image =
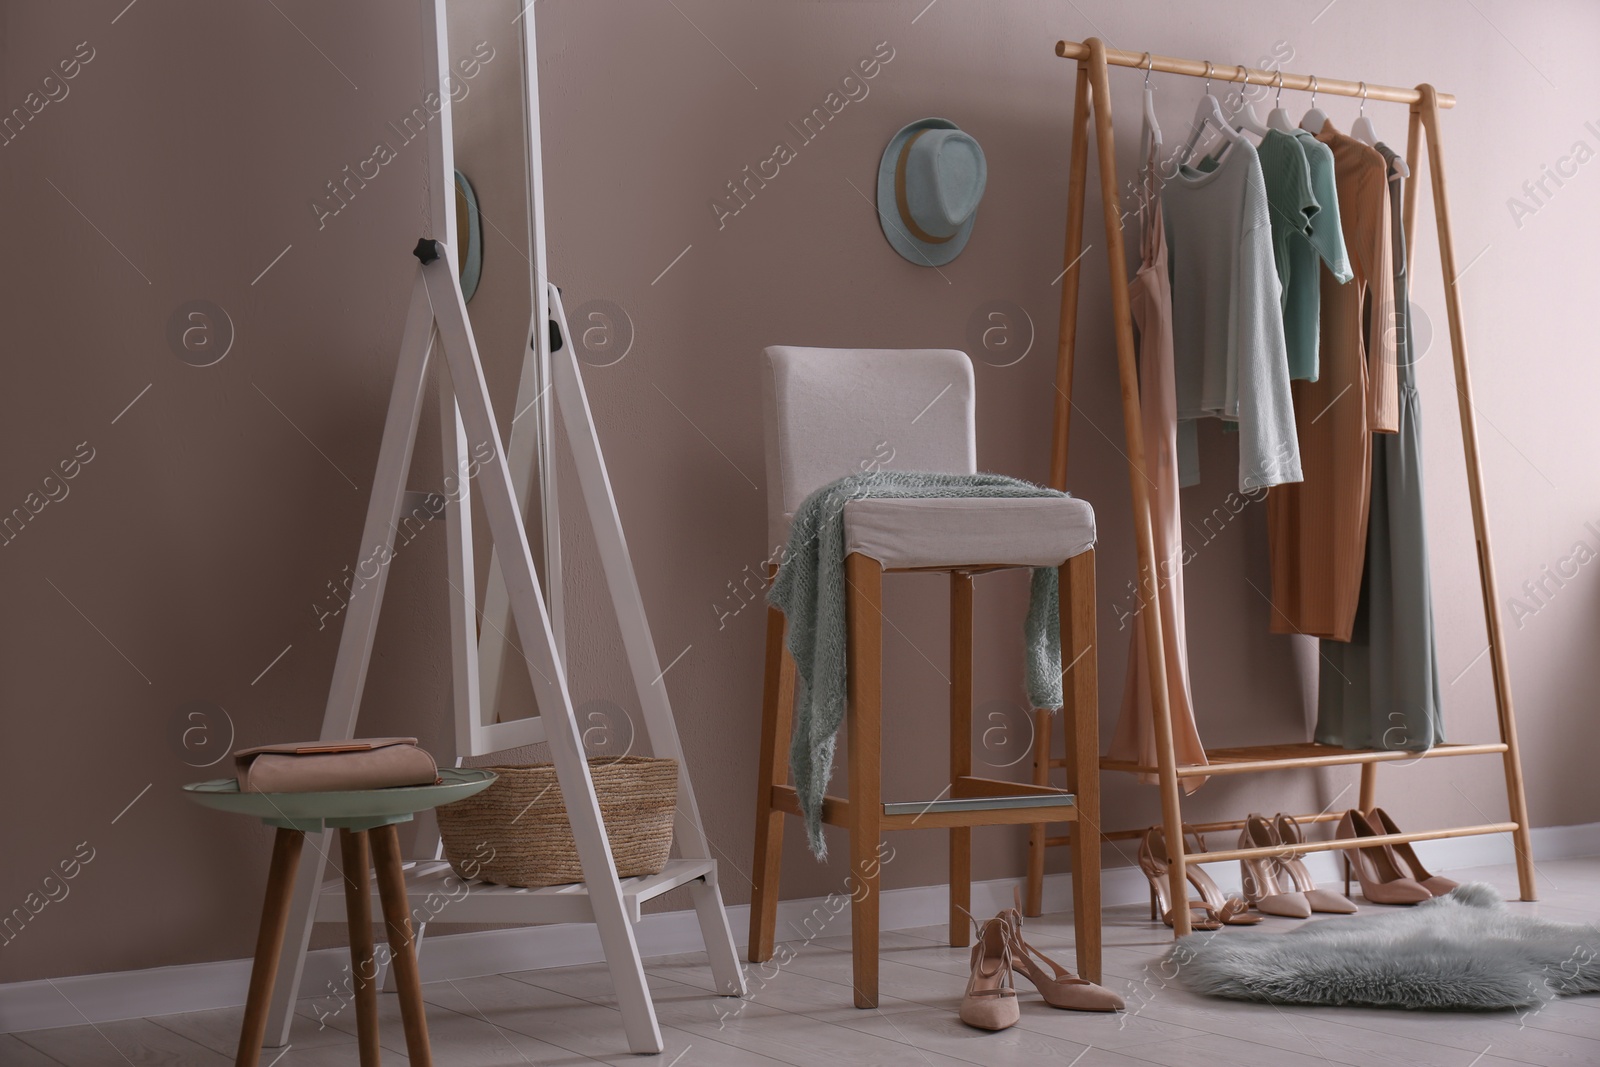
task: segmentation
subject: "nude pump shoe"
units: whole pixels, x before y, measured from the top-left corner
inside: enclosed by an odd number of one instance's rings
[[[958,1013],[961,1021],[972,1027],[992,1031],[1004,1030],[1015,1024],[1021,1017],[1014,984],[1012,958],[1008,935],[1009,926],[1001,915],[980,924],[971,953],[971,973]]]
[[[1295,889],[1303,893],[1313,912],[1332,914],[1352,914],[1358,911],[1357,906],[1345,896],[1331,890],[1317,888],[1303,862],[1297,857],[1279,857],[1278,862],[1289,878]],[[1278,840],[1286,845],[1299,846],[1304,840],[1297,822],[1292,816],[1280,813],[1274,817],[1273,824]]]
[[[1411,844],[1407,842],[1390,846],[1409,872],[1412,878],[1436,896],[1445,896],[1460,884],[1452,879],[1429,873],[1418,858]],[[1383,809],[1375,808],[1368,813],[1368,817],[1381,832],[1388,834],[1401,833],[1397,825]]]
[[[1242,888],[1247,900],[1263,913],[1293,918],[1309,918],[1313,909],[1305,894],[1297,890],[1287,890],[1279,884],[1277,876],[1282,867],[1282,861],[1274,857],[1254,857],[1240,860],[1242,872]],[[1239,840],[1239,848],[1263,847],[1282,844],[1272,823],[1259,814],[1248,815]]]
[[[1027,977],[1036,987],[1047,1004],[1054,1008],[1083,1011],[1110,1012],[1125,1009],[1123,997],[1110,990],[1077,976],[1054,961],[1023,939],[1020,892],[1014,890],[1015,907],[1001,912],[999,917],[1006,922],[1012,968]],[[1053,973],[1048,975],[1039,962],[1048,966]]]
[[[1352,868],[1359,881],[1363,895],[1369,902],[1383,904],[1410,905],[1431,899],[1433,895],[1428,889],[1403,873],[1393,850],[1386,844],[1343,849],[1345,861],[1345,888],[1348,896]],[[1338,825],[1337,837],[1356,839],[1379,836],[1381,832],[1358,809],[1351,809],[1344,814]]]

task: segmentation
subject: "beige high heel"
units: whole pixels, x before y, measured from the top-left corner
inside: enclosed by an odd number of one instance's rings
[[[1125,1000],[1115,992],[1077,976],[1054,961],[1023,939],[1020,891],[1014,890],[1015,907],[1001,912],[999,917],[1006,922],[1012,968],[1025,976],[1034,984],[1047,1004],[1054,1008],[1083,1011],[1110,1012],[1125,1009]],[[1048,966],[1054,974],[1048,974],[1039,965],[1039,961]]]
[[[1431,899],[1433,895],[1428,889],[1402,872],[1397,856],[1387,844],[1343,849],[1345,864],[1345,892],[1349,893],[1352,868],[1360,883],[1363,895],[1369,902],[1383,904],[1410,905]],[[1359,839],[1379,836],[1380,832],[1359,810],[1351,809],[1343,815],[1338,825],[1337,837]]]
[[[1174,926],[1173,907],[1170,898],[1170,885],[1164,839],[1158,858],[1153,841],[1161,832],[1153,827],[1142,836],[1137,860],[1150,885],[1151,921],[1160,920],[1170,927]],[[1222,925],[1220,919],[1205,901],[1187,900],[1186,905],[1190,913],[1191,930],[1217,930]]]
[[[1249,914],[1249,902],[1238,898],[1225,898],[1220,889],[1205,871],[1195,863],[1185,863],[1186,881],[1201,893],[1201,901],[1187,900],[1186,904],[1191,914],[1191,930],[1214,930],[1223,925],[1252,925],[1261,922],[1261,916]],[[1156,919],[1159,905],[1159,917],[1169,926],[1173,926],[1173,911],[1169,891],[1170,859],[1161,827],[1151,827],[1142,836],[1139,854],[1139,864],[1151,886],[1152,920]],[[1193,838],[1194,846],[1188,851],[1192,855],[1205,852],[1203,840],[1185,825],[1185,836]]]
[[[1459,883],[1446,877],[1431,874],[1420,862],[1410,842],[1390,846],[1414,880],[1430,891],[1435,896],[1444,896],[1458,887]],[[1375,808],[1367,813],[1370,820],[1376,823],[1378,829],[1387,834],[1397,834],[1402,832],[1388,814],[1383,809]]]
[[[1279,857],[1278,863],[1287,874],[1294,888],[1304,895],[1313,912],[1332,914],[1352,914],[1358,912],[1358,907],[1346,897],[1332,890],[1318,888],[1305,865],[1297,856]],[[1285,845],[1300,846],[1304,840],[1299,825],[1292,816],[1280,813],[1274,817],[1273,824],[1278,840]]]
[[[1312,912],[1312,906],[1303,892],[1285,890],[1279,883],[1277,875],[1283,866],[1282,861],[1274,857],[1241,858],[1242,889],[1247,900],[1260,912],[1291,918],[1308,918]],[[1239,841],[1239,848],[1274,846],[1282,843],[1273,824],[1261,815],[1253,813],[1247,816]]]
[[[1007,932],[1009,927],[1002,915],[980,924],[970,956],[971,972],[958,1012],[961,1021],[976,1028],[993,1031],[1009,1028],[1019,1020],[1020,1012],[1014,984],[1012,958]]]
[[[1224,925],[1253,925],[1262,922],[1262,915],[1250,913],[1250,902],[1237,897],[1225,897],[1221,889],[1206,871],[1195,862],[1189,862],[1185,867],[1188,879],[1217,913]],[[1186,842],[1192,843],[1187,853],[1191,857],[1202,855],[1208,850],[1204,838],[1188,824],[1182,824]]]

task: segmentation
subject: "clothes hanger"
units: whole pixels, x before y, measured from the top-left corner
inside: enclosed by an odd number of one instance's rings
[[[1360,112],[1351,129],[1351,136],[1367,145],[1376,145],[1379,140],[1371,120],[1365,116],[1365,104],[1367,100],[1367,87],[1365,82],[1360,82],[1361,103]],[[1394,164],[1394,171],[1402,177],[1409,178],[1410,174],[1408,166],[1402,158],[1396,157]]]
[[[1144,119],[1154,144],[1159,147],[1162,142],[1162,136],[1156,116],[1154,102],[1154,90],[1150,83],[1150,77],[1153,66],[1153,56],[1148,50],[1145,54],[1144,103]]]
[[[1262,124],[1253,106],[1246,93],[1250,85],[1248,68],[1241,65],[1237,68],[1246,89],[1239,92],[1239,105],[1234,114],[1234,123],[1237,128],[1254,134],[1259,137],[1264,137],[1268,132],[1268,128]]]
[[[1314,134],[1319,133],[1328,122],[1327,115],[1316,106],[1317,86],[1317,77],[1313,74],[1310,78],[1311,84],[1310,91],[1312,95],[1311,106],[1301,121],[1300,128]]]
[[[1294,133],[1295,127],[1286,110],[1282,107],[1281,96],[1283,89],[1283,72],[1279,68],[1277,75],[1275,104],[1274,108],[1269,114],[1267,121],[1268,127],[1286,133]]]
[[[1370,120],[1365,115],[1365,105],[1367,97],[1367,87],[1364,81],[1360,83],[1360,97],[1361,101],[1359,114],[1351,128],[1351,136],[1367,145],[1375,145],[1378,140],[1375,130]]]
[[[1230,124],[1222,111],[1218,100],[1211,92],[1211,79],[1213,72],[1213,64],[1207,60],[1205,73],[1206,83],[1205,92],[1199,102],[1191,128],[1191,134],[1184,148],[1183,159],[1190,159],[1196,144],[1208,124],[1216,127],[1231,144],[1243,141],[1243,135]]]

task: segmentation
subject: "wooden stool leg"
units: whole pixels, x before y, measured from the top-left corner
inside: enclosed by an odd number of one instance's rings
[[[380,969],[376,960],[368,882],[370,862],[367,833],[346,829],[340,829],[340,838],[358,1035],[360,1067],[380,1067],[381,1059],[377,997],[377,985]]]
[[[772,787],[788,783],[788,757],[795,692],[795,665],[784,644],[785,619],[781,610],[768,606],[765,659],[762,722],[758,774],[755,841],[749,939],[747,957],[753,963],[765,962],[773,956],[783,843],[784,812],[772,805]]]
[[[973,643],[973,578],[970,572],[953,571],[950,575],[950,782],[972,775]],[[971,827],[952,827],[949,832],[949,944],[954,947],[965,947],[970,943],[971,875]]]
[[[882,567],[876,560],[853,552],[846,559],[848,652],[848,693],[847,722],[849,781],[852,943],[855,1006],[874,1009],[878,1000],[880,858],[878,852],[881,836],[881,753]]]
[[[1037,917],[1043,913],[1042,893],[1047,843],[1047,823],[1030,824],[1028,851],[1028,867],[1024,897],[1024,916]],[[1044,787],[1050,785],[1050,766],[1052,745],[1053,715],[1049,708],[1034,709],[1033,783]]]
[[[257,1067],[265,1032],[271,997],[288,919],[295,879],[304,838],[302,832],[279,827],[275,835],[272,857],[236,1060],[237,1067]]]
[[[395,824],[385,824],[369,831],[377,879],[400,1003],[409,1063],[414,1067],[433,1067],[418,968],[413,949],[411,927],[398,835]]]
[[[1072,880],[1076,951],[1079,975],[1093,983],[1101,980],[1101,837],[1098,720],[1094,553],[1091,549],[1074,557],[1059,568],[1063,677],[1063,730],[1067,751],[1068,787],[1075,796],[1076,820],[1071,828]]]

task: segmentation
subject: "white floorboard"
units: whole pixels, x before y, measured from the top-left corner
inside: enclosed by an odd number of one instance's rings
[[[656,958],[646,964],[667,1050],[657,1057],[629,1055],[605,966],[590,964],[429,983],[425,989],[435,1060],[455,1067],[604,1064],[670,1067],[833,1067],[862,1063],[916,1067],[964,1067],[969,1064],[1080,1067],[1347,1065],[1351,1067],[1592,1067],[1600,1064],[1600,995],[1570,998],[1533,1013],[1417,1013],[1350,1008],[1285,1008],[1201,998],[1165,981],[1147,965],[1165,950],[1170,936],[1139,904],[1106,909],[1105,982],[1128,998],[1128,1011],[1110,1016],[1050,1010],[1024,981],[1022,1022],[998,1035],[971,1030],[954,1018],[966,972],[966,952],[943,944],[943,926],[912,927],[883,934],[880,1008],[864,1012],[851,1007],[849,938],[834,934],[792,944],[796,953],[786,964],[751,967],[751,995],[743,1002],[712,996],[709,972],[699,954]],[[156,1064],[207,1067],[231,1063],[241,1009],[221,1009],[0,1036],[0,1067],[143,1067]],[[319,1022],[310,1000],[303,1002],[288,1051],[268,1050],[263,1067],[331,1067],[355,1062],[353,1007]],[[1564,921],[1594,922],[1600,907],[1600,859],[1550,861],[1540,866],[1541,902],[1510,906]],[[1073,933],[1070,914],[1051,914],[1028,922],[1027,937],[1070,965]],[[386,1065],[406,1063],[395,997],[380,999]],[[1514,896],[1515,871],[1507,865],[1450,872],[1454,878],[1488,881]],[[1276,928],[1292,929],[1294,920],[1267,918]]]

